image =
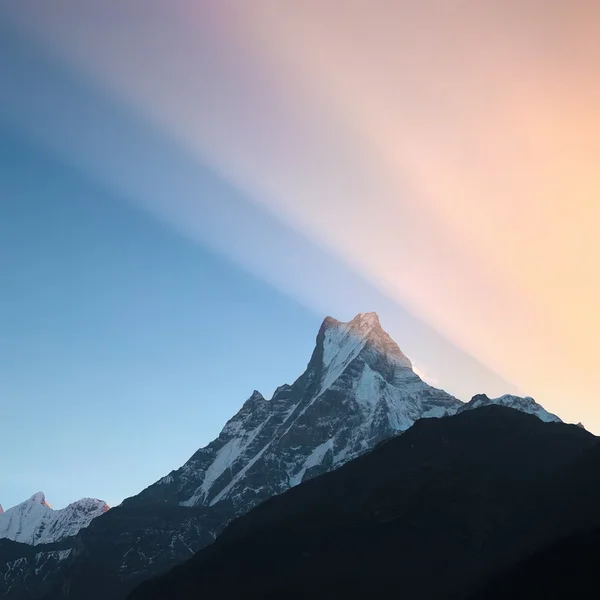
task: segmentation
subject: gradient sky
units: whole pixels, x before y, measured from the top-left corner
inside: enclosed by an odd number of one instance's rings
[[[472,0],[408,3],[341,1],[73,2],[24,2],[0,7],[0,259],[2,304],[0,308],[0,500],[6,508],[42,488],[57,507],[88,494],[115,504],[181,464],[196,448],[212,439],[255,387],[267,394],[300,374],[309,357],[319,323],[326,313],[346,320],[361,311],[376,310],[388,330],[428,380],[466,400],[475,392],[529,394],[568,421],[580,421],[600,434],[599,336],[600,108],[600,10],[594,1]]]

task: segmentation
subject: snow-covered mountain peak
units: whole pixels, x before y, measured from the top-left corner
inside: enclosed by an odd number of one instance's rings
[[[530,396],[521,397],[509,394],[506,394],[497,398],[490,398],[485,394],[477,394],[469,402],[459,409],[459,412],[493,404],[513,408],[522,412],[534,415],[546,422],[562,422],[559,417],[547,411]]]
[[[32,503],[41,505],[46,507],[52,509],[52,507],[48,502],[47,504],[46,498],[44,492],[38,491],[40,492],[37,492],[29,498],[29,502],[33,502]]]
[[[0,513],[1,515],[4,511],[2,506],[0,503]]]
[[[64,509],[54,510],[47,501],[43,492],[38,492],[27,500],[15,506],[8,509],[0,514],[0,538],[6,538],[22,543],[37,544],[57,542],[67,537],[74,535],[81,529],[88,526],[92,519],[106,512],[110,508],[104,501],[91,498],[84,498],[70,504]]]
[[[382,329],[377,313],[359,313],[351,322],[344,323],[330,317],[325,319],[318,335],[316,348],[310,363],[319,374],[321,385],[321,393],[335,383],[355,360],[361,358],[373,371],[379,372],[387,382],[398,378],[419,380],[412,370],[412,364],[388,334]]]
[[[64,510],[69,509],[74,512],[91,511],[102,513],[107,512],[110,508],[108,504],[105,501],[94,498],[86,497],[69,504]]]

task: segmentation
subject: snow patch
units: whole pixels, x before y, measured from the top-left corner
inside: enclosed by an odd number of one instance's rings
[[[201,493],[206,496],[215,481],[228,469],[232,466],[237,459],[244,445],[242,438],[233,438],[222,447],[218,452],[214,460],[207,469],[205,473],[203,482],[200,487]]]
[[[361,375],[356,384],[355,389],[355,398],[361,406],[371,409],[377,404],[380,398],[380,390],[385,381],[379,374],[374,371],[365,363]]]
[[[333,438],[332,438],[316,447],[306,459],[300,471],[294,476],[290,478],[289,483],[290,487],[293,487],[301,483],[305,473],[310,468],[321,464],[328,451],[333,451]]]
[[[188,500],[180,502],[180,506],[194,506],[207,497],[212,486],[227,469],[231,469],[233,465],[249,446],[271,418],[270,414],[266,420],[244,437],[237,437],[230,440],[218,451],[213,462],[209,465],[204,474],[204,478],[201,485]]]
[[[338,326],[332,327],[326,330],[324,335],[323,350],[323,368],[324,372],[319,395],[329,388],[342,374],[347,367],[356,357],[364,347],[366,342],[366,335],[359,335],[355,329],[348,324],[341,324]]]
[[[272,443],[270,442],[260,450],[238,473],[226,487],[221,490],[210,503],[211,507],[228,494],[230,490],[234,487],[251,467],[253,466],[269,447]]]

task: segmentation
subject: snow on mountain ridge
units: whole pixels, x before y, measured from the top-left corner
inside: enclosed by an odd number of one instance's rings
[[[526,413],[535,415],[543,421],[548,422],[562,422],[560,418],[556,415],[547,411],[530,396],[521,397],[509,394],[506,394],[497,398],[491,399],[485,394],[478,394],[472,398],[472,400],[459,409],[459,412],[493,404],[497,405],[506,406]]]
[[[104,501],[91,498],[84,498],[75,502],[60,510],[54,510],[47,501],[43,492],[38,492],[27,500],[0,513],[0,538],[7,538],[14,541],[33,545],[56,542],[75,534],[81,529],[88,526],[92,519],[107,511],[109,507]]]
[[[41,492],[37,492],[32,496],[30,497],[29,501],[46,507],[52,509],[52,507],[48,502],[47,504],[46,498],[44,493],[40,491]]]

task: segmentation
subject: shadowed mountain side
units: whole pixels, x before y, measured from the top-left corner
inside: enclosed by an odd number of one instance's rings
[[[143,585],[130,596],[131,600],[148,600],[162,598],[239,597],[243,595],[265,598],[326,598],[377,597],[395,589],[404,598],[445,598],[464,595],[478,581],[515,558],[548,542],[560,531],[564,533],[590,518],[600,521],[600,516],[581,500],[582,489],[598,488],[598,457],[585,451],[595,447],[598,439],[577,426],[543,422],[537,418],[502,406],[487,406],[446,418],[420,420],[402,436],[382,443],[376,449],[333,472],[310,481],[264,503],[231,524],[215,542],[186,563],[162,577]],[[565,520],[557,508],[569,506],[574,520]]]
[[[553,480],[537,490],[532,504],[545,515],[546,525],[545,537],[548,542],[532,549],[524,556],[513,556],[504,566],[494,573],[470,596],[468,600],[499,600],[505,598],[527,599],[538,598],[542,599],[585,598],[595,596],[600,558],[600,518],[597,513],[600,502],[600,442],[585,451],[579,460]]]
[[[41,597],[55,588],[56,580],[55,574],[59,571],[61,563],[68,557],[72,550],[73,538],[68,538],[56,543],[36,545],[26,544],[3,538],[0,542],[0,595],[7,600],[20,600]]]
[[[153,571],[160,572],[188,558],[201,548],[212,542],[221,530],[227,517],[220,508],[196,508],[165,506],[157,506],[129,508],[120,505],[94,521],[75,538],[71,564],[63,563],[54,575],[54,579],[59,581],[43,599],[66,598],[81,598],[110,599],[123,598],[135,585],[148,577],[148,564],[151,563]]]
[[[586,598],[596,597],[598,582],[598,566],[600,562],[600,527],[593,527],[557,541],[526,558],[515,567],[500,572],[477,592],[470,596],[468,600],[502,600],[509,598],[516,600],[549,599]]]

